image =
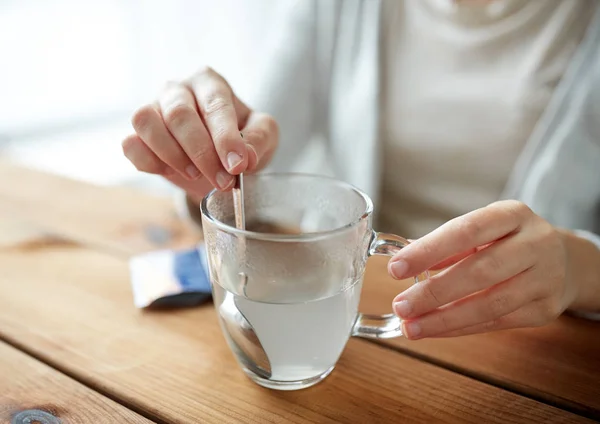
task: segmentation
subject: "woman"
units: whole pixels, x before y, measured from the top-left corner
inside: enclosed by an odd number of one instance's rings
[[[268,165],[273,169],[287,169],[300,163],[303,154],[324,153],[316,168],[352,183],[369,193],[379,207],[379,227],[418,239],[389,261],[390,275],[404,279],[431,268],[447,268],[425,282],[409,288],[394,299],[394,311],[404,320],[403,329],[408,339],[462,335],[502,329],[544,325],[568,309],[589,315],[600,312],[600,237],[593,232],[600,230],[600,55],[600,8],[587,0],[389,0],[338,0],[329,2],[301,0],[293,5],[281,31],[260,98],[250,110],[221,76],[207,67],[184,82],[169,84],[154,105],[144,106],[133,115],[134,134],[123,142],[124,153],[139,170],[163,176],[186,191],[191,203],[196,202],[212,187],[229,190],[237,173],[259,171]]]

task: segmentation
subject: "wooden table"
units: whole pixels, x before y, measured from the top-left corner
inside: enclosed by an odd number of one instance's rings
[[[411,342],[400,338],[379,343],[352,338],[332,376],[313,388],[295,392],[277,392],[258,387],[243,375],[223,339],[211,304],[189,309],[145,313],[133,307],[127,260],[132,254],[167,247],[191,246],[200,236],[199,232],[178,220],[170,199],[156,198],[122,188],[102,188],[0,162],[0,422],[53,423],[334,423],[416,423],[453,422],[457,423],[590,422],[600,419],[600,324],[566,317],[547,327],[451,339]],[[369,263],[361,307],[368,312],[385,312],[401,285],[385,276],[385,261],[377,259]]]

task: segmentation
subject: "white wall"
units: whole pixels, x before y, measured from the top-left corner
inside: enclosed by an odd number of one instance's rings
[[[253,71],[255,62],[282,0],[172,0],[168,1],[118,0],[87,1],[67,0],[15,0],[0,2],[0,129],[14,133],[26,132],[34,126],[55,125],[72,119],[119,113],[153,97],[165,80],[185,76],[202,64],[210,64],[226,73],[242,92],[246,91],[244,73]]]

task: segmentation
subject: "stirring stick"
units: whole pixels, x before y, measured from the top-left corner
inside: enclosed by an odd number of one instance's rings
[[[235,220],[236,228],[243,230],[245,230],[245,219],[244,196],[244,184],[243,173],[240,173],[236,179],[234,187],[232,191],[233,193],[234,208]],[[244,138],[242,132],[240,132],[241,138]]]
[[[232,191],[233,197],[235,220],[236,229],[245,230],[245,219],[243,174],[239,174],[234,187]],[[238,238],[238,259],[241,266],[245,261],[245,252],[246,246],[245,239],[243,236]],[[247,276],[243,272],[239,272],[240,278],[241,289],[246,296],[246,292]]]
[[[236,228],[242,230],[246,229],[244,198],[244,180],[243,173],[240,173],[237,177],[234,187],[232,190],[233,198],[235,221]],[[241,263],[245,263],[245,253],[246,245],[244,237],[239,237],[238,254],[238,258]],[[246,294],[247,277],[244,272],[240,272],[240,282],[242,286],[243,293]],[[244,135],[240,132],[242,139]]]
[[[234,208],[235,220],[236,228],[243,230],[246,228],[245,223],[244,193],[243,172],[237,176],[235,185],[232,191],[233,195]]]

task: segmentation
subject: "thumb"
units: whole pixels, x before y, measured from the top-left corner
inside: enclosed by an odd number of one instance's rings
[[[264,168],[270,161],[277,148],[279,141],[279,131],[277,123],[272,116],[262,113],[253,112],[249,117],[245,127],[242,130],[242,136],[246,143],[246,147],[248,151],[249,162],[246,172],[255,172]]]

